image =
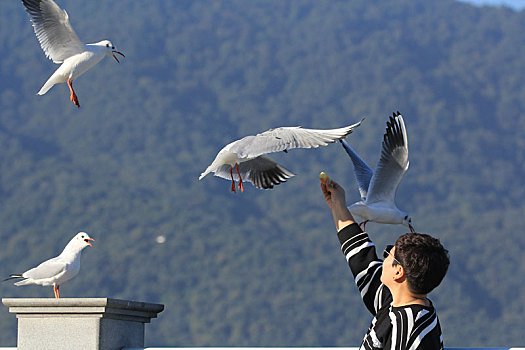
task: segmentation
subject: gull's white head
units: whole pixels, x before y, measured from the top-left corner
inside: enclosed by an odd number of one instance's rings
[[[75,256],[81,252],[82,250],[88,246],[92,246],[91,242],[89,241],[94,241],[87,233],[83,232],[79,232],[72,238],[66,246],[61,254],[62,255],[68,255],[72,254]]]
[[[111,56],[118,62],[120,62],[119,61],[115,55],[116,54],[118,54],[124,57],[126,56],[122,53],[116,50],[115,46],[113,45],[111,41],[107,40],[103,40],[99,42],[92,45],[94,45],[99,46],[103,48],[106,55]]]
[[[80,250],[86,248],[84,247],[90,246],[92,247],[91,241],[94,241],[94,239],[90,237],[87,233],[83,232],[79,232],[70,242],[71,246]]]

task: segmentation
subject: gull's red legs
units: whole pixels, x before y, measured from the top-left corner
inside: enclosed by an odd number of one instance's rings
[[[55,298],[58,298],[56,299],[60,298],[59,289],[59,285],[53,285],[54,295],[55,293]]]
[[[68,77],[67,84],[70,90],[70,99],[79,109],[80,107],[79,102],[77,96],[74,91],[72,86],[72,82],[71,81]]]
[[[235,182],[233,176],[233,166],[230,170],[231,180],[232,178],[231,192],[236,192],[235,187]]]
[[[236,170],[239,177],[239,183],[238,187],[243,193],[244,189],[242,179],[239,170],[239,164],[236,165]],[[236,192],[235,186],[235,182],[233,176],[233,167],[231,167],[230,170],[230,174],[232,182],[231,189],[232,192]]]
[[[244,191],[243,186],[243,184],[241,176],[239,170],[239,164],[237,164],[236,168],[238,176],[239,176],[239,183],[238,187],[241,191],[242,192]]]

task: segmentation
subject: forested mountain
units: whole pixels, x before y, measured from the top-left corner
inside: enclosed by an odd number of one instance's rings
[[[525,13],[504,8],[476,7],[450,0],[258,1],[87,1],[59,0],[81,40],[89,43],[109,38],[127,56],[118,64],[108,57],[74,83],[82,107],[78,110],[69,100],[67,85],[59,84],[42,97],[35,94],[57,66],[44,57],[21,1],[0,1],[0,276],[21,272],[57,254],[78,231],[85,231],[95,238],[94,247],[84,250],[80,274],[60,288],[62,297],[109,297],[163,303],[166,310],[147,327],[146,344],[155,346],[357,346],[372,318],[362,304],[337,241],[332,219],[322,197],[317,176],[322,169],[346,188],[348,203],[359,198],[350,160],[338,143],[312,150],[295,150],[272,156],[298,175],[267,192],[248,186],[244,193],[231,194],[229,181],[209,176],[198,182],[198,177],[224,145],[236,139],[279,126],[333,128],[351,124],[366,116],[364,123],[347,140],[372,168],[377,162],[387,117],[399,109],[408,129],[410,167],[398,191],[397,206],[411,213],[416,230],[437,236],[450,251],[452,264],[444,282],[431,296],[440,316],[446,346],[500,346],[523,345],[522,327],[525,322],[525,232],[525,136]],[[0,284],[1,297],[52,297],[52,287],[16,287],[6,282]],[[395,240],[405,227],[370,224],[366,227],[380,249]],[[4,306],[0,316],[0,345],[16,345],[16,320]],[[167,239],[157,244],[158,235]]]

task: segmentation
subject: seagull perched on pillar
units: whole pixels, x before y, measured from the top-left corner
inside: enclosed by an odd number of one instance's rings
[[[106,56],[112,56],[118,63],[119,61],[115,55],[118,54],[124,57],[124,54],[116,50],[113,44],[108,40],[103,40],[97,43],[87,44],[82,43],[73,29],[69,21],[69,17],[66,11],[61,9],[53,0],[21,0],[30,16],[36,36],[46,56],[56,63],[61,65],[51,76],[42,87],[37,95],[43,95],[56,84],[66,82],[70,90],[70,99],[78,108],[80,105],[77,96],[73,88],[73,81],[99,62]]]
[[[80,258],[82,250],[88,246],[92,246],[90,241],[94,240],[86,232],[80,232],[74,236],[66,246],[60,255],[54,258],[45,261],[36,267],[29,270],[21,274],[11,274],[5,281],[13,279],[23,279],[15,284],[16,286],[33,284],[45,286],[53,286],[55,298],[60,298],[59,288],[62,283],[74,277],[78,274],[80,267]]]

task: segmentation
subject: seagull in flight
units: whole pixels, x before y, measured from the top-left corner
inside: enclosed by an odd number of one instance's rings
[[[409,227],[410,231],[415,233],[410,215],[406,212],[399,210],[395,203],[396,190],[409,166],[407,133],[402,115],[398,112],[389,118],[383,140],[380,159],[374,172],[365,162],[349,145],[345,140],[340,140],[344,149],[350,157],[354,166],[354,171],[361,197],[361,200],[348,207],[352,215],[365,219],[361,224],[364,232],[366,223],[370,221],[387,224],[402,224]]]
[[[115,54],[125,57],[124,54],[116,50],[114,45],[108,40],[103,40],[97,43],[87,44],[82,43],[73,29],[69,21],[69,17],[66,11],[61,9],[53,0],[21,0],[30,16],[36,36],[46,56],[51,59],[54,63],[61,64],[59,68],[55,71],[38,92],[38,95],[43,95],[56,84],[66,82],[70,91],[70,99],[78,108],[80,105],[77,96],[73,88],[73,81],[78,77],[94,66],[106,56],[112,56],[118,63],[119,61]]]
[[[295,175],[273,160],[263,155],[268,153],[284,151],[295,148],[316,148],[343,138],[352,133],[354,129],[361,124],[362,120],[357,123],[346,127],[335,129],[307,129],[299,127],[281,127],[263,132],[254,136],[250,135],[226,145],[217,155],[215,159],[200,176],[199,181],[212,171],[215,175],[232,181],[231,191],[236,193],[234,181],[238,181],[238,190],[244,191],[243,181],[247,181],[253,184],[258,189],[270,189]]]
[[[88,246],[92,246],[91,241],[95,240],[84,232],[80,232],[74,236],[66,246],[60,255],[54,258],[50,259],[31,269],[21,274],[11,274],[5,281],[13,279],[23,279],[15,283],[16,286],[33,284],[45,286],[52,285],[54,290],[55,298],[60,298],[59,288],[62,283],[72,278],[78,274],[80,267],[80,258],[82,250]]]

